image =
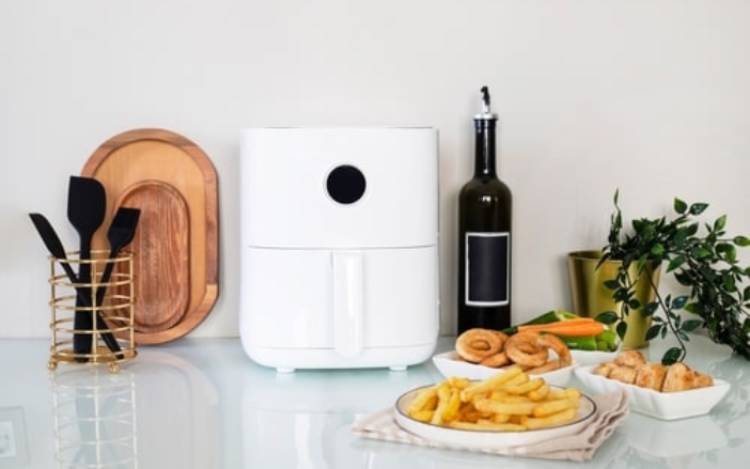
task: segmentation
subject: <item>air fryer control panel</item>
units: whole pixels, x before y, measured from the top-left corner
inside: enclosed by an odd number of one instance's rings
[[[398,248],[431,246],[437,243],[438,212],[437,131],[427,128],[284,128],[280,129],[248,129],[243,132],[241,168],[242,176],[242,202],[243,242],[246,246],[329,249]]]

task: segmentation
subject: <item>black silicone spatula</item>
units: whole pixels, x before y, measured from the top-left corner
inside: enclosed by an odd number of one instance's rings
[[[85,260],[91,259],[91,243],[93,236],[104,220],[106,208],[106,195],[104,187],[99,182],[92,178],[71,176],[69,181],[68,202],[68,219],[80,235],[80,259]],[[73,349],[76,354],[91,354],[92,340],[92,334],[74,334],[73,341]],[[74,318],[74,329],[87,330],[93,329],[92,313],[76,311]],[[81,283],[91,283],[91,264],[83,262],[80,266],[78,277]],[[86,298],[91,298],[91,292],[89,288],[84,289]],[[77,306],[81,306],[80,302],[77,301]],[[86,361],[86,359],[79,359],[79,361]]]
[[[58,259],[65,260],[67,259],[65,250],[57,234],[47,219],[42,214],[36,213],[31,213],[29,215],[37,231],[51,255]],[[61,262],[62,267],[71,282],[75,284],[78,281],[77,276],[71,267],[67,262]]]
[[[54,229],[46,218],[42,214],[36,213],[28,214],[48,250],[55,258],[59,259],[63,269],[70,280],[74,284],[78,283],[78,278],[69,263],[64,262],[67,258],[63,245]],[[121,350],[114,336],[110,333],[103,334],[103,339],[113,353]],[[85,293],[81,288],[76,288],[77,300],[80,304],[89,305],[89,300],[85,297]],[[98,317],[96,321],[102,321]]]
[[[119,207],[107,232],[110,248],[109,259],[116,257],[120,250],[126,246],[133,240],[138,223],[140,214],[140,210],[126,207]],[[105,284],[109,282],[114,268],[114,263],[110,262],[106,266],[101,278],[100,283]],[[101,304],[104,298],[106,291],[106,285],[97,290],[97,304]]]
[[[126,246],[133,240],[137,226],[140,214],[140,210],[126,207],[120,207],[116,212],[107,234],[110,246],[109,260],[115,258],[122,248]],[[99,283],[105,284],[97,290],[96,299],[97,305],[101,305],[104,299],[107,288],[106,284],[110,281],[115,265],[113,262],[108,262],[106,266]],[[107,327],[97,313],[97,329],[103,329]],[[119,343],[116,351],[120,350]]]

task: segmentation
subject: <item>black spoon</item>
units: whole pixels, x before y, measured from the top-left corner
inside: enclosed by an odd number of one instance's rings
[[[90,260],[91,254],[91,243],[93,236],[104,220],[106,208],[106,195],[104,187],[96,179],[72,176],[69,183],[68,200],[68,219],[78,232],[80,239],[80,257],[82,261]],[[76,354],[90,354],[92,346],[92,334],[73,334],[73,349]],[[93,330],[93,315],[88,312],[76,311],[74,318],[74,330]],[[81,262],[78,277],[81,283],[91,283],[91,263]],[[85,296],[91,298],[91,288],[84,288]],[[78,361],[87,361],[86,357],[79,357]],[[77,301],[77,306],[81,306],[80,301]]]
[[[46,218],[42,214],[36,213],[31,213],[29,215],[37,231],[42,239],[50,254],[59,260],[62,267],[71,282],[75,284],[79,282],[78,278],[69,263],[65,262],[67,259],[65,250],[59,238],[54,229]],[[111,333],[105,333],[102,337],[109,348],[113,353],[122,350],[114,337]],[[85,292],[76,287],[77,301],[87,306],[91,303],[85,298]],[[97,325],[102,321],[97,313]],[[102,328],[104,328],[104,323],[102,322]]]

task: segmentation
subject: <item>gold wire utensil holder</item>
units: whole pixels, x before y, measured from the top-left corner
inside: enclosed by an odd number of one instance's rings
[[[78,252],[67,253],[67,260],[50,257],[50,305],[52,318],[50,323],[51,335],[50,358],[48,364],[49,370],[55,370],[59,363],[88,364],[94,365],[107,364],[111,373],[119,372],[120,363],[136,358],[134,327],[134,302],[133,257],[129,252],[110,259],[108,250],[92,250],[90,259],[81,259]],[[74,283],[64,274],[61,264],[68,263],[75,272],[79,272],[80,264],[91,264],[91,283]],[[75,334],[84,334],[91,335],[91,349],[86,353],[75,353],[73,346],[73,338]],[[91,316],[92,329],[75,329],[74,318],[77,313]],[[108,348],[102,337],[106,334],[111,334],[119,345],[121,350],[115,353]],[[113,264],[113,271],[110,279],[105,283],[101,282],[102,273],[109,264]],[[86,292],[85,297],[89,305],[78,306],[76,300],[78,295],[76,288]],[[103,287],[107,289],[101,302],[94,301]],[[96,321],[97,314],[103,321]]]

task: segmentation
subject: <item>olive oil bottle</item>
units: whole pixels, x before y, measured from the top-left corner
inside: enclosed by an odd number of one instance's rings
[[[497,177],[496,158],[496,139],[497,115],[492,113],[489,90],[486,86],[481,88],[482,100],[482,112],[474,116],[475,142],[475,169],[473,178],[464,185],[459,195],[458,333],[474,327],[501,329],[511,326],[511,245],[512,198],[510,189]]]

